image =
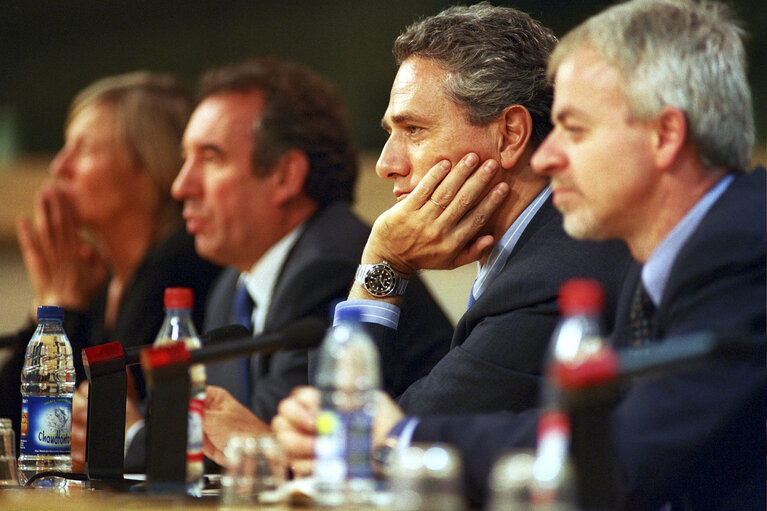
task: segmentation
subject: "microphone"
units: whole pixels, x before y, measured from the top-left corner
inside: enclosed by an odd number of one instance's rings
[[[321,342],[326,328],[326,322],[316,317],[309,317],[297,321],[277,332],[263,334],[256,337],[238,337],[189,351],[183,342],[142,349],[140,359],[147,383],[150,399],[150,409],[147,419],[147,476],[148,488],[153,492],[182,492],[185,486],[187,417],[189,393],[189,365],[209,362],[225,358],[254,353],[269,353],[279,350],[305,349],[316,346]]]
[[[620,398],[622,386],[639,376],[677,372],[694,367],[709,360],[752,360],[765,357],[765,337],[735,329],[730,331],[698,332],[670,337],[657,343],[617,350],[609,348],[577,365],[561,364],[553,367],[551,375],[560,391],[561,405],[571,419],[571,451],[575,465],[577,498],[582,509],[615,509],[618,505],[615,459],[610,416]]]
[[[100,480],[115,482],[123,479],[125,406],[127,387],[125,367],[139,363],[140,351],[152,345],[133,347],[124,349],[120,342],[111,342],[82,349],[82,356],[85,370],[89,383],[86,453],[86,471],[91,481]],[[238,323],[214,329],[199,338],[205,344],[211,344],[248,335],[248,329]]]
[[[737,330],[716,332],[706,331],[677,335],[652,344],[615,350],[608,348],[578,364],[569,364],[559,363],[552,368],[552,376],[563,391],[570,392],[626,383],[632,379],[647,374],[668,371],[677,371],[713,358],[729,358],[750,359],[764,354],[765,342],[763,338],[755,338],[751,333]]]
[[[213,345],[225,341],[249,337],[252,341],[253,337],[250,334],[249,330],[244,326],[240,324],[232,324],[213,329],[206,333],[199,336],[202,346]],[[125,349],[125,362],[126,366],[131,366],[139,363],[141,351],[148,348],[152,348],[153,345],[149,344],[147,345],[136,346]]]
[[[280,331],[254,336],[245,336],[239,335],[228,337],[220,336],[223,342],[215,342],[190,352],[190,363],[203,363],[245,354],[256,353],[267,354],[282,350],[293,350],[313,348],[321,343],[327,326],[326,322],[317,317],[311,316],[292,323]],[[237,328],[232,328],[226,332],[236,333]],[[242,325],[231,325],[247,330]],[[229,327],[222,327],[221,331]]]

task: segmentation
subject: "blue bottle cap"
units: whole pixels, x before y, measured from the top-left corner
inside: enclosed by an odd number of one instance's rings
[[[63,321],[64,315],[64,308],[57,306],[38,306],[37,313],[38,321],[49,320],[54,320]]]

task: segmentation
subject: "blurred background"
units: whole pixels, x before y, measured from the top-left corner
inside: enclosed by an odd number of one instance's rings
[[[47,164],[63,142],[62,129],[69,102],[78,91],[99,77],[141,69],[176,73],[191,85],[204,69],[251,57],[276,56],[304,63],[335,82],[349,109],[356,140],[364,155],[356,209],[370,221],[392,204],[391,185],[375,178],[373,166],[384,139],[379,120],[387,105],[389,88],[396,69],[391,53],[391,43],[405,26],[423,16],[433,14],[456,2],[432,0],[208,0],[133,0],[26,0],[4,3],[0,26],[0,332],[18,327],[31,309],[31,294],[15,240],[14,217],[30,209],[30,200],[45,175]],[[749,74],[757,123],[757,146],[753,161],[764,164],[767,160],[767,8],[763,0],[729,0],[748,32]],[[491,2],[524,10],[561,35],[577,23],[615,2],[603,0],[519,0]],[[425,276],[454,320],[463,311],[476,268],[472,265],[452,272],[431,272]]]

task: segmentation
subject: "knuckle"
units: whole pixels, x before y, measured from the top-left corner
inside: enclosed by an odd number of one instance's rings
[[[488,215],[484,212],[478,211],[472,217],[472,223],[474,227],[480,227],[484,226],[488,219]]]

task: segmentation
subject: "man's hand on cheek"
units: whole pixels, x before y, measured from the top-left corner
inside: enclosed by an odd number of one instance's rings
[[[489,235],[476,237],[494,212],[501,206],[508,192],[508,184],[502,183],[490,186],[499,167],[495,160],[487,160],[480,165],[477,155],[471,152],[451,169],[450,163],[444,160],[431,168],[421,181],[406,198],[382,214],[375,222],[362,257],[362,263],[377,263],[383,260],[388,261],[394,270],[406,277],[421,269],[452,269],[479,259],[486,250],[494,244],[494,238]]]

